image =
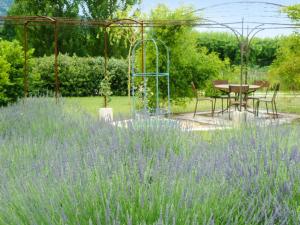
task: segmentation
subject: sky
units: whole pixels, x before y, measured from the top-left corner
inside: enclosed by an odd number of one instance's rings
[[[243,0],[245,1],[237,0],[228,1],[216,0],[142,0],[140,7],[142,12],[149,13],[153,9],[159,4],[164,4],[171,9],[175,9],[181,6],[191,6],[195,9],[207,8],[202,11],[202,15],[206,18],[219,22],[233,22],[242,21],[243,18],[245,22],[244,28],[245,28],[244,32],[247,33],[246,29],[250,30],[254,27],[253,23],[248,22],[256,22],[283,23],[291,23],[291,22],[286,15],[279,12],[279,7],[271,5],[262,4],[256,3],[245,3],[251,1]],[[267,30],[259,32],[256,36],[265,37],[274,37],[280,35],[288,35],[294,31],[291,29],[275,29],[271,30]],[[283,5],[288,5],[299,4],[300,0],[268,0],[269,2],[278,4]],[[218,29],[196,28],[204,31],[226,31],[226,29]],[[217,7],[209,7],[218,4],[228,3],[229,2],[234,4],[215,6]],[[241,32],[240,25],[236,27],[239,32]],[[253,0],[251,2],[259,2]],[[245,2],[243,3],[235,3],[237,2]]]

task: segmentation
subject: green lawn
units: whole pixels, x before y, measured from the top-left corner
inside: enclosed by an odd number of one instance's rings
[[[64,100],[68,106],[78,106],[88,113],[94,116],[97,116],[98,109],[103,105],[103,97],[67,97],[69,98],[64,98]],[[279,112],[294,113],[300,114],[300,95],[292,95],[280,94],[277,100],[278,110]],[[112,100],[108,105],[113,108],[115,117],[116,116],[129,117],[131,109],[131,105],[130,101],[128,97],[113,96]],[[173,105],[171,108],[172,113],[193,112],[195,104],[195,101],[192,99],[187,101],[186,105],[179,106]],[[200,102],[198,106],[198,111],[206,110],[210,110],[210,102]],[[218,99],[216,107],[217,110],[221,108],[221,101]],[[264,105],[260,106],[263,110]]]

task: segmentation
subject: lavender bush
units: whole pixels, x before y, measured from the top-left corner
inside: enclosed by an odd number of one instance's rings
[[[300,224],[300,126],[256,127],[249,127],[245,129],[225,131],[217,131],[211,134],[211,138],[202,139],[202,134],[181,131],[178,125],[170,122],[149,121],[140,126],[133,122],[127,128],[117,127],[94,119],[79,112],[73,117],[63,103],[57,105],[49,99],[30,99],[24,104],[20,103],[0,110],[0,224],[159,224]]]

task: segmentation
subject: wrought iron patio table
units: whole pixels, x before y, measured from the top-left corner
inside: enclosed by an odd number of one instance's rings
[[[262,87],[259,85],[248,85],[242,84],[244,85],[236,84],[220,84],[218,85],[214,85],[215,88],[223,92],[230,94],[229,91],[229,86],[249,86],[249,90],[248,94],[252,93],[259,89],[260,88]],[[228,111],[229,107],[228,107],[222,111],[220,112],[223,112]],[[239,94],[238,92],[234,94]]]
[[[238,84],[221,84],[219,85],[214,85],[215,88],[225,92],[228,93],[229,91],[229,85],[234,86],[240,86],[242,85]],[[257,90],[262,86],[257,85],[247,85],[247,86],[249,86],[249,93],[255,92]],[[242,86],[246,86],[246,85],[243,85]]]

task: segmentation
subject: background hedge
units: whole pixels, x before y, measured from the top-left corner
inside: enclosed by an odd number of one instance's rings
[[[94,96],[99,94],[99,86],[101,81],[104,77],[104,59],[101,57],[79,57],[60,54],[59,57],[59,78],[61,95],[65,97],[72,96]],[[46,56],[32,59],[31,77],[30,84],[30,93],[34,95],[43,95],[51,93],[55,90],[54,67],[54,56]],[[126,95],[127,91],[127,60],[111,58],[108,62],[108,72],[112,78],[112,90],[114,95]]]

